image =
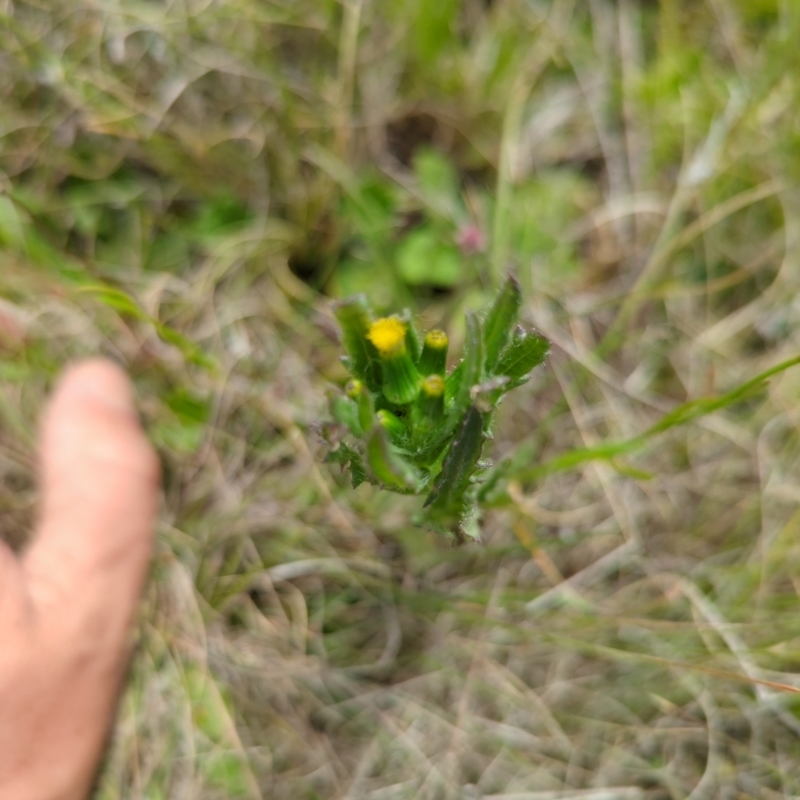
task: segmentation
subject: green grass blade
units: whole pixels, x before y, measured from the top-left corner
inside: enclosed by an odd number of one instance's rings
[[[152,325],[161,339],[175,346],[180,350],[187,361],[208,370],[213,370],[217,368],[217,362],[190,339],[146,313],[130,295],[116,288],[99,284],[90,284],[79,287],[78,292],[91,295],[104,305],[132,318]]]
[[[531,479],[550,473],[568,470],[587,462],[597,460],[609,461],[618,457],[632,454],[644,448],[651,439],[662,433],[743,401],[763,390],[770,378],[800,364],[800,355],[781,362],[727,393],[718,397],[702,398],[685,403],[670,412],[640,435],[624,441],[604,443],[595,447],[572,450],[554,458],[545,463],[521,472],[516,476],[525,479]]]

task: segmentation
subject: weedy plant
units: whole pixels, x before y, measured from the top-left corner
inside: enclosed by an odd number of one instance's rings
[[[367,481],[392,491],[407,494],[427,494],[419,521],[453,537],[458,542],[479,539],[479,510],[481,473],[491,465],[481,459],[484,443],[491,438],[492,415],[506,393],[526,382],[530,372],[544,361],[551,346],[546,338],[517,324],[522,300],[519,282],[510,276],[486,314],[467,313],[465,346],[462,360],[447,374],[449,339],[443,330],[431,330],[422,338],[415,329],[410,313],[375,319],[363,295],[339,303],[335,309],[347,355],[343,359],[352,376],[344,389],[331,397],[331,414],[336,422],[324,431],[331,448],[327,459],[349,470],[353,488]]]

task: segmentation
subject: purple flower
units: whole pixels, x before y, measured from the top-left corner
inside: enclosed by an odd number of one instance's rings
[[[457,237],[457,243],[463,254],[468,255],[479,253],[484,251],[486,244],[486,238],[484,233],[480,226],[475,223],[468,223],[459,230]]]

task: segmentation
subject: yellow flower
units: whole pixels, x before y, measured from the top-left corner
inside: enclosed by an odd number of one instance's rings
[[[380,355],[384,356],[401,354],[405,349],[405,338],[408,326],[401,320],[395,317],[380,318],[372,323],[366,336],[377,349]]]
[[[382,368],[382,393],[388,401],[399,406],[409,403],[417,396],[420,378],[406,345],[406,337],[408,330],[408,324],[397,317],[385,317],[377,320],[370,325],[366,336],[378,351]]]

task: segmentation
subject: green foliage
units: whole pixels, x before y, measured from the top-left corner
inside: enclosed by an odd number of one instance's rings
[[[490,431],[493,412],[509,388],[520,385],[530,371],[544,361],[549,351],[549,342],[538,334],[518,329],[511,338],[523,301],[518,281],[510,276],[483,318],[468,312],[464,360],[443,379],[431,350],[436,348],[443,359],[448,341],[443,333],[435,330],[426,336],[422,352],[415,346],[407,346],[410,320],[396,317],[373,320],[363,297],[340,303],[336,309],[352,379],[343,393],[333,395],[329,408],[338,428],[328,429],[329,461],[349,469],[354,488],[366,481],[400,493],[426,494],[423,522],[462,541],[479,539],[476,481],[485,464],[481,460],[484,442]],[[436,364],[431,374],[419,374],[418,367]]]
[[[229,750],[231,723],[230,714],[224,698],[210,676],[191,666],[184,674],[185,688],[191,708],[193,723],[207,745],[207,751],[198,753],[199,766],[205,779],[210,785],[223,791],[226,797],[235,798],[248,796],[248,784],[247,765],[240,753]]]
[[[455,163],[442,153],[430,147],[420,147],[412,159],[413,182],[400,184],[384,175],[369,172],[359,177],[347,175],[340,169],[330,166],[345,190],[340,206],[339,222],[346,234],[345,245],[331,278],[330,289],[333,294],[344,297],[365,293],[378,307],[388,307],[396,296],[409,301],[413,295],[428,288],[457,290],[476,278],[481,268],[481,248],[466,254],[459,241],[460,231],[471,225],[482,233],[482,222],[473,219],[474,214],[468,209],[471,204],[490,206],[490,202],[484,191],[471,190],[472,199],[463,186]]]
[[[424,226],[409,233],[402,241],[396,252],[398,274],[404,282],[412,286],[431,284],[442,287],[451,287],[457,284],[462,275],[462,260],[456,247],[442,240],[433,228]]]

